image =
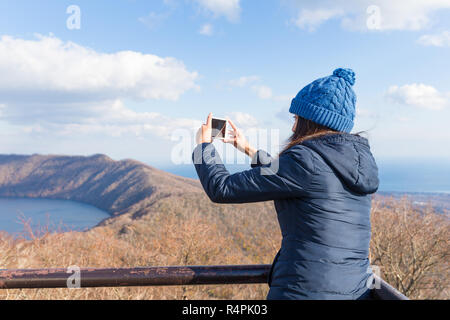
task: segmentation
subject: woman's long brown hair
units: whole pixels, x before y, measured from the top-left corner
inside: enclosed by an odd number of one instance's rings
[[[303,118],[299,116],[298,118],[297,125],[295,131],[291,137],[289,138],[287,146],[283,150],[280,154],[282,154],[290,148],[296,145],[300,144],[306,140],[309,139],[328,134],[338,134],[342,132],[337,131],[316,123],[307,119]]]

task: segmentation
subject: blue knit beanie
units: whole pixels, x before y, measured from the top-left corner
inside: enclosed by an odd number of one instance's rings
[[[316,80],[302,89],[292,101],[291,106],[289,111],[292,113],[319,124],[338,131],[346,132],[350,132],[354,125],[356,96],[352,88],[355,82],[355,73],[350,69],[345,69],[339,68],[334,71],[333,75]]]

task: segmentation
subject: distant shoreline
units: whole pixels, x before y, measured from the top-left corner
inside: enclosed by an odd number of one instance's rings
[[[450,194],[450,166],[447,162],[441,161],[439,162],[433,161],[429,163],[417,162],[406,163],[399,161],[392,161],[388,162],[384,161],[379,163],[379,178],[380,180],[379,193],[383,192],[396,194],[397,193],[433,193]],[[161,170],[184,177],[194,179],[198,178],[193,164],[182,164],[180,165],[167,165],[159,166]],[[225,164],[226,168],[232,173],[250,169],[250,164]]]
[[[450,193],[440,192],[404,192],[396,191],[392,192],[380,191],[375,194],[375,197],[392,197],[396,199],[400,199],[404,197],[408,198],[413,204],[419,207],[425,207],[431,205],[436,211],[441,213],[450,212]]]
[[[386,191],[382,190],[384,191],[377,191],[377,194],[403,194],[422,195],[420,194],[429,195],[449,195],[450,197],[450,191]]]
[[[99,222],[96,226],[100,226],[119,221],[134,220],[158,210],[157,203],[165,199],[190,196],[188,195],[206,197],[197,178],[193,165],[183,165],[169,171],[167,167],[162,170],[132,159],[116,161],[104,155],[82,156],[0,155],[0,198],[69,200],[93,206],[111,215]],[[416,205],[424,205],[430,203],[441,212],[450,209],[450,192],[410,191],[392,191],[380,190],[374,195],[379,197],[388,196],[399,197],[403,196],[412,197]],[[227,166],[231,173],[241,171],[245,166]],[[244,168],[249,170],[249,165]]]

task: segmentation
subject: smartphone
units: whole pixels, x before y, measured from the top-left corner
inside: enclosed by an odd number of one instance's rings
[[[227,128],[227,120],[219,118],[213,118],[212,121],[212,140],[217,139],[224,139],[226,138]]]

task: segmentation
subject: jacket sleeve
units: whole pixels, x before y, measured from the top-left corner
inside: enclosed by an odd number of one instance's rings
[[[252,159],[251,166],[253,168],[264,166],[268,166],[274,159],[268,153],[263,150],[258,150],[256,154],[254,155]]]
[[[193,156],[194,164],[201,183],[210,200],[217,203],[243,203],[302,197],[306,195],[313,175],[311,168],[312,159],[308,152],[303,152],[303,155],[294,155],[288,152],[283,154],[277,159],[273,159],[265,153],[263,154],[268,156],[266,160],[271,159],[270,163],[254,163],[252,169],[234,174],[230,174],[223,164],[213,144],[205,143],[197,146],[194,151]]]

